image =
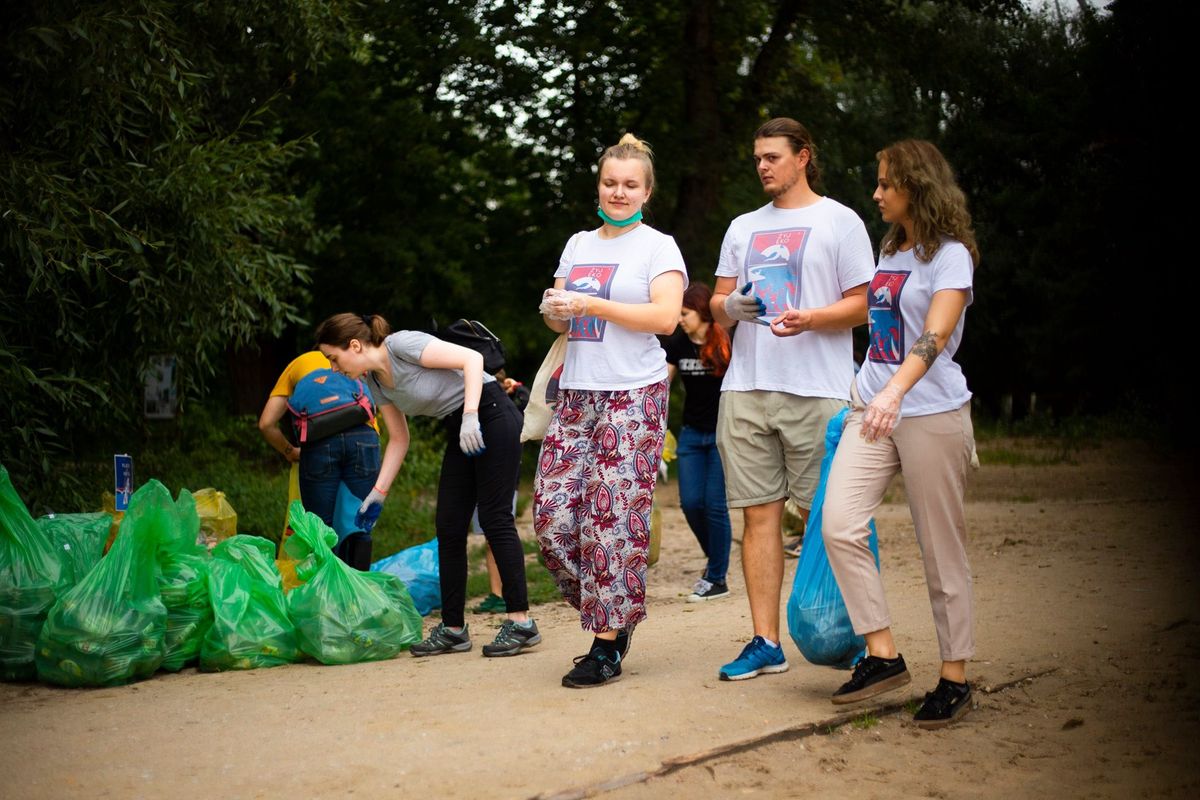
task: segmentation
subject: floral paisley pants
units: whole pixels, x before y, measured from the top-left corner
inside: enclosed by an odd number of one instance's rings
[[[534,510],[535,530],[544,560],[565,600],[580,612],[582,629],[598,633],[633,626],[645,618],[645,583],[650,541],[650,517],[666,422],[669,383],[664,381],[636,389],[612,391],[562,390],[541,449],[535,483]]]

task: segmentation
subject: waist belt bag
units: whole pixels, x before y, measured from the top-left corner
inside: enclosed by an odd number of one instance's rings
[[[353,379],[325,368],[312,371],[299,380],[288,402],[296,441],[301,444],[317,441],[361,424],[373,422],[375,413],[369,392],[361,380]]]

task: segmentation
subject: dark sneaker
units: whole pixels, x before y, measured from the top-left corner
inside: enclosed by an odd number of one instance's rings
[[[490,593],[482,602],[472,608],[473,613],[507,613],[507,607],[505,602],[502,597],[498,596],[493,593]]]
[[[730,593],[726,583],[724,582],[711,582],[702,578],[696,582],[691,595],[687,598],[687,602],[691,603],[702,602],[728,597]]]
[[[592,688],[616,681],[621,677],[620,655],[614,660],[600,648],[596,647],[586,655],[574,658],[574,668],[562,678],[562,686],[570,688]]]
[[[412,646],[410,651],[413,656],[419,657],[469,651],[472,647],[468,627],[464,625],[463,632],[455,634],[442,623],[438,623],[432,630],[425,640]]]
[[[949,725],[963,716],[970,710],[972,703],[970,687],[968,683],[957,683],[941,677],[934,691],[926,694],[924,703],[913,718],[917,726],[923,729],[938,729]]]
[[[485,657],[511,656],[516,655],[526,648],[536,645],[542,641],[535,622],[531,621],[531,627],[526,628],[512,620],[506,620],[502,625],[493,642],[483,646],[482,651]]]
[[[762,636],[755,636],[744,648],[738,658],[719,669],[719,680],[731,681],[746,680],[762,674],[770,674],[786,672],[789,667],[781,646],[771,646]]]
[[[794,558],[798,558],[802,550],[803,536],[795,537],[784,543],[783,552],[786,557]]]
[[[615,644],[622,659],[624,659],[629,651],[631,644],[633,628],[623,628],[618,631]]]
[[[910,683],[911,679],[902,656],[898,654],[896,658],[889,660],[867,655],[856,664],[851,679],[834,692],[831,699],[834,704],[845,704],[867,699]]]

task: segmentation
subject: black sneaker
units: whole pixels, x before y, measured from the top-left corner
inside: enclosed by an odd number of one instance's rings
[[[493,642],[483,646],[482,650],[484,657],[514,656],[525,649],[538,644],[542,639],[535,623],[530,619],[531,627],[526,628],[512,620],[506,620],[502,625]]]
[[[866,699],[910,683],[911,679],[902,656],[898,654],[896,658],[888,660],[873,656],[867,656],[859,661],[855,667],[851,679],[834,692],[830,700],[835,704],[846,704]]]
[[[706,579],[702,578],[696,581],[691,594],[686,601],[690,603],[703,602],[728,597],[730,593],[726,583],[724,582],[711,582]]]
[[[614,661],[603,649],[596,647],[586,655],[574,658],[574,668],[562,678],[562,686],[570,688],[592,688],[616,681],[621,676],[620,655]]]
[[[934,691],[926,694],[924,703],[913,718],[918,727],[929,730],[941,728],[949,725],[965,715],[971,709],[971,690],[968,683],[957,683],[941,677]]]
[[[413,656],[418,657],[468,651],[472,648],[468,627],[464,625],[462,632],[456,634],[451,631],[442,623],[438,623],[432,630],[425,640],[411,647],[410,651]]]

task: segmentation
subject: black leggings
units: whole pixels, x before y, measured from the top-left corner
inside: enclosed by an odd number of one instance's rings
[[[439,483],[436,515],[443,623],[451,627],[463,626],[467,575],[467,533],[474,509],[478,504],[480,525],[491,548],[501,577],[503,597],[509,612],[528,611],[528,603],[523,549],[517,533],[512,509],[513,497],[517,488],[522,450],[520,440],[522,415],[497,382],[484,384],[480,402],[479,417],[486,449],[480,456],[468,457],[459,448],[462,408],[444,418],[447,440]]]

